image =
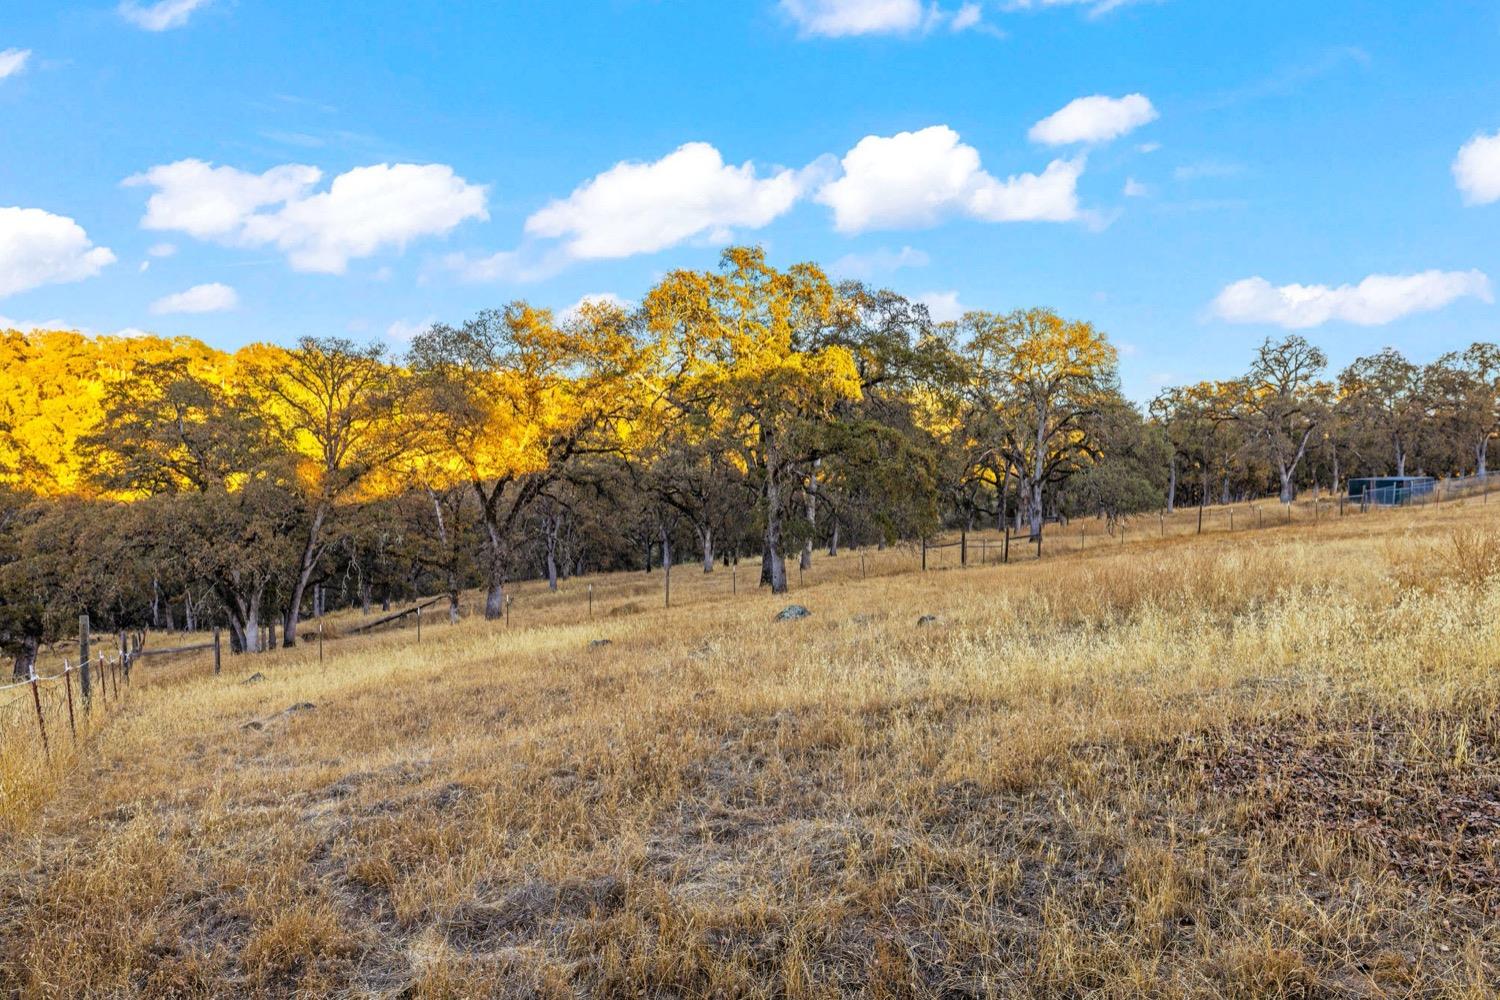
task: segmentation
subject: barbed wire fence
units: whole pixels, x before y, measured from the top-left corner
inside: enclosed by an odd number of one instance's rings
[[[1105,527],[1091,532],[1087,520],[1075,532],[1070,522],[1048,521],[1037,534],[1006,527],[977,532],[960,528],[956,540],[948,536],[926,537],[873,551],[866,545],[848,551],[859,559],[858,579],[1037,560],[1152,539],[1263,530],[1400,509],[1418,508],[1474,499],[1487,505],[1489,493],[1500,490],[1500,476],[1475,476],[1440,479],[1412,486],[1381,487],[1356,495],[1318,496],[1289,505],[1272,498],[1210,508],[1205,505],[1105,521]],[[40,674],[34,657],[29,675],[0,687],[0,755],[40,750],[42,760],[50,763],[59,747],[75,749],[97,732],[103,721],[130,702],[132,670],[146,659],[212,651],[213,674],[223,671],[222,629],[214,628],[208,641],[163,648],[147,648],[145,631],[120,632],[110,637],[110,650],[95,652],[96,637],[86,614],[80,616],[78,637],[51,645],[77,645],[76,655],[63,657],[61,669]],[[611,597],[614,605],[606,614],[644,610],[635,600],[649,594],[650,584],[639,575],[618,573],[551,596],[555,605],[576,605],[580,621],[592,621]],[[322,618],[301,645],[316,643],[316,662],[324,662],[324,639],[364,636],[386,629],[415,627],[415,641],[421,644],[423,611],[451,598],[443,594],[326,636]],[[709,598],[759,593],[759,559],[749,561],[755,580],[740,588],[738,553],[729,564],[727,588],[721,578]],[[256,654],[275,651],[275,625],[261,626]],[[662,604],[672,608],[671,567],[662,567]],[[519,581],[504,600],[504,626],[512,627],[512,608],[520,591]],[[797,588],[809,586],[799,565]],[[533,624],[568,624],[538,619]]]

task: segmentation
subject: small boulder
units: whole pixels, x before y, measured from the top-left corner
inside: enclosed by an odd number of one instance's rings
[[[611,645],[612,644],[612,640],[605,638],[603,639],[595,639],[590,641],[589,646],[591,648],[599,648]]]
[[[942,624],[942,620],[939,616],[931,614],[924,614],[918,618],[917,623],[919,627],[938,625]]]
[[[267,678],[261,672],[257,671],[239,683],[247,685],[258,683],[263,681]]]
[[[811,611],[802,605],[794,604],[786,607],[774,617],[777,622],[794,621],[804,619],[811,615]]]

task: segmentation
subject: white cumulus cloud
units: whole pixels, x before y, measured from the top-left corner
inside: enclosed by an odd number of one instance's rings
[[[20,73],[25,67],[32,53],[28,49],[11,48],[4,50],[0,50],[0,80]]]
[[[153,302],[149,310],[154,314],[199,314],[232,310],[237,307],[239,300],[236,291],[230,286],[218,282],[195,285],[185,291],[165,296]]]
[[[1222,290],[1212,305],[1213,314],[1229,322],[1274,324],[1290,329],[1303,329],[1338,321],[1364,326],[1380,326],[1410,315],[1440,309],[1461,298],[1472,297],[1488,302],[1494,301],[1489,277],[1477,270],[1450,272],[1431,270],[1409,275],[1370,275],[1357,284],[1336,286],[1291,284],[1277,287],[1258,276],[1234,282]]]
[[[323,175],[317,167],[289,163],[257,174],[190,159],[154,167],[125,181],[125,185],[154,187],[141,225],[148,230],[175,231],[230,246],[273,246],[282,251],[296,271],[343,274],[350,260],[369,257],[387,248],[402,249],[413,239],[444,235],[468,219],[487,219],[485,186],[468,183],[445,164],[380,164],[356,168],[334,178],[326,191],[314,192]]]
[[[781,0],[781,8],[805,34],[833,37],[868,34],[905,33],[917,30],[923,23],[924,10],[921,0]]]
[[[1065,221],[1080,218],[1076,184],[1085,164],[1082,158],[1052,161],[1041,174],[1026,173],[1000,180],[983,170],[978,150],[961,142],[958,133],[941,124],[888,137],[866,136],[842,158],[843,176],[820,187],[816,200],[833,208],[836,229],[847,234],[876,229],[927,227],[958,213],[986,221]]]
[[[551,202],[528,218],[524,229],[529,236],[561,240],[568,255],[577,259],[619,258],[658,251],[698,236],[723,242],[735,228],[759,229],[790,210],[817,171],[783,169],[762,177],[751,162],[738,166],[726,164],[714,145],[692,141],[653,163],[622,162],[577,187],[568,197]]]
[[[73,219],[32,208],[0,207],[0,297],[49,284],[71,282],[91,277],[116,260],[114,253],[107,248],[94,246],[83,228]]]
[[[555,318],[559,324],[566,325],[579,319],[585,306],[590,304],[614,307],[626,311],[633,305],[630,301],[613,292],[585,293],[572,304],[557,311]]]
[[[929,292],[917,296],[917,302],[927,307],[930,318],[935,322],[947,322],[957,320],[963,316],[965,309],[959,301],[958,292],[949,290]]]
[[[158,32],[180,27],[186,24],[193,12],[206,5],[212,0],[159,0],[153,3],[142,3],[137,0],[125,0],[118,7],[119,14],[133,24],[148,31]]]
[[[398,344],[409,345],[414,338],[431,328],[436,321],[436,316],[431,316],[419,321],[395,320],[387,327],[385,334],[388,339]]]
[[[1158,118],[1158,113],[1148,98],[1141,94],[1136,93],[1117,98],[1097,95],[1076,98],[1056,112],[1036,123],[1028,134],[1032,141],[1052,146],[1073,144],[1106,142],[1120,137]]]
[[[1488,204],[1500,200],[1500,131],[1490,135],[1478,135],[1461,147],[1452,166],[1455,181],[1466,202],[1470,204]]]
[[[971,0],[950,11],[934,3],[925,3],[921,0],[780,0],[780,8],[796,25],[804,36],[840,37],[886,34],[907,35],[929,32],[939,28],[960,32],[981,26],[983,19],[982,5]]]

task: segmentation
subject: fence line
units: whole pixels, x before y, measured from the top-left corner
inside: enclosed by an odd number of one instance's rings
[[[1168,537],[1168,519],[1187,513],[1187,522],[1173,524],[1172,536],[1232,533],[1310,523],[1401,507],[1419,507],[1475,498],[1486,504],[1490,492],[1500,488],[1500,476],[1471,476],[1437,480],[1430,489],[1397,488],[1392,494],[1315,497],[1298,505],[1279,503],[1274,497],[1248,502],[1242,507],[1180,508],[1171,515],[1159,510],[1153,533],[1150,515],[1108,521],[1104,533],[1089,533],[1086,521],[1075,535],[1066,522],[1045,522],[1038,536],[1013,531],[1008,523],[992,536],[960,529],[958,540],[923,538],[891,547],[917,557],[922,572],[930,570],[930,556],[936,554],[939,569],[947,569],[947,549],[959,549],[955,568],[968,567],[977,546],[979,566],[1011,563],[1013,542],[1035,549],[1024,556],[1028,562],[1043,559],[1043,540],[1050,542],[1046,551],[1062,555],[1108,544],[1126,545],[1128,532],[1133,540]],[[72,746],[93,733],[105,710],[121,706],[130,688],[132,666],[145,659],[213,650],[213,674],[221,673],[222,631],[215,627],[211,641],[166,648],[146,649],[144,633],[119,633],[115,652],[90,657],[91,636],[87,615],[81,615],[79,636],[51,644],[78,646],[78,659],[63,658],[63,669],[51,674],[39,674],[33,661],[30,677],[0,685],[0,696],[16,692],[0,702],[0,750],[7,751],[18,728],[32,727],[44,758],[51,760],[55,736],[66,721]],[[345,636],[365,635],[377,629],[415,618],[417,643],[421,641],[422,611],[448,599],[440,595],[342,631]],[[596,589],[638,589],[640,579],[621,574],[607,585],[591,579],[579,595],[589,621],[595,616]],[[738,594],[738,553],[731,566],[728,596]],[[866,578],[868,546],[858,548],[860,578]],[[319,620],[316,637],[319,662],[323,659],[324,630]],[[515,594],[505,595],[505,623],[509,627]],[[881,567],[876,575],[904,575],[913,569]],[[670,574],[663,572],[663,588],[670,587]],[[1276,503],[1269,518],[1264,507]]]

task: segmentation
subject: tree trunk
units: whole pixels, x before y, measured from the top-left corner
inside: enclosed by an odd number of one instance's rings
[[[29,679],[34,669],[38,653],[39,643],[37,637],[30,635],[23,635],[14,654],[13,665],[13,681],[23,681]]]
[[[486,534],[488,553],[486,580],[485,619],[492,621],[502,618],[505,610],[505,562],[503,545],[499,527],[487,517]]]
[[[1169,464],[1169,483],[1166,500],[1166,513],[1174,513],[1178,478],[1178,468],[1175,452]]]
[[[830,534],[828,553],[829,557],[836,557],[838,553],[840,537],[840,526],[839,522],[836,518],[832,524]]]
[[[1040,538],[1042,532],[1043,514],[1043,491],[1042,484],[1039,480],[1028,485],[1028,515],[1030,531],[1030,538],[1034,541]]]
[[[770,587],[773,594],[787,593],[787,580],[784,556],[782,550],[782,518],[780,490],[773,473],[767,476],[766,487],[767,510],[762,563],[761,584]]]
[[[304,594],[323,552],[321,545],[322,531],[327,515],[327,505],[321,501],[308,528],[307,536],[284,620],[282,648],[291,648],[296,645],[298,628]]]
[[[713,528],[703,527],[698,530],[701,545],[703,573],[708,574],[713,573],[714,565]]]
[[[1487,478],[1487,452],[1489,441],[1488,434],[1478,442],[1475,452],[1476,456],[1476,476],[1482,479]]]
[[[799,561],[800,569],[804,571],[812,569],[813,535],[816,522],[816,500],[817,476],[821,459],[814,461],[813,468],[809,476],[808,489],[806,493],[804,510],[808,528],[808,536],[804,543]]]
[[[249,595],[236,595],[234,600],[226,603],[229,607],[231,630],[239,635],[241,650],[247,653],[261,652],[262,646],[260,631],[262,591],[258,591]]]

